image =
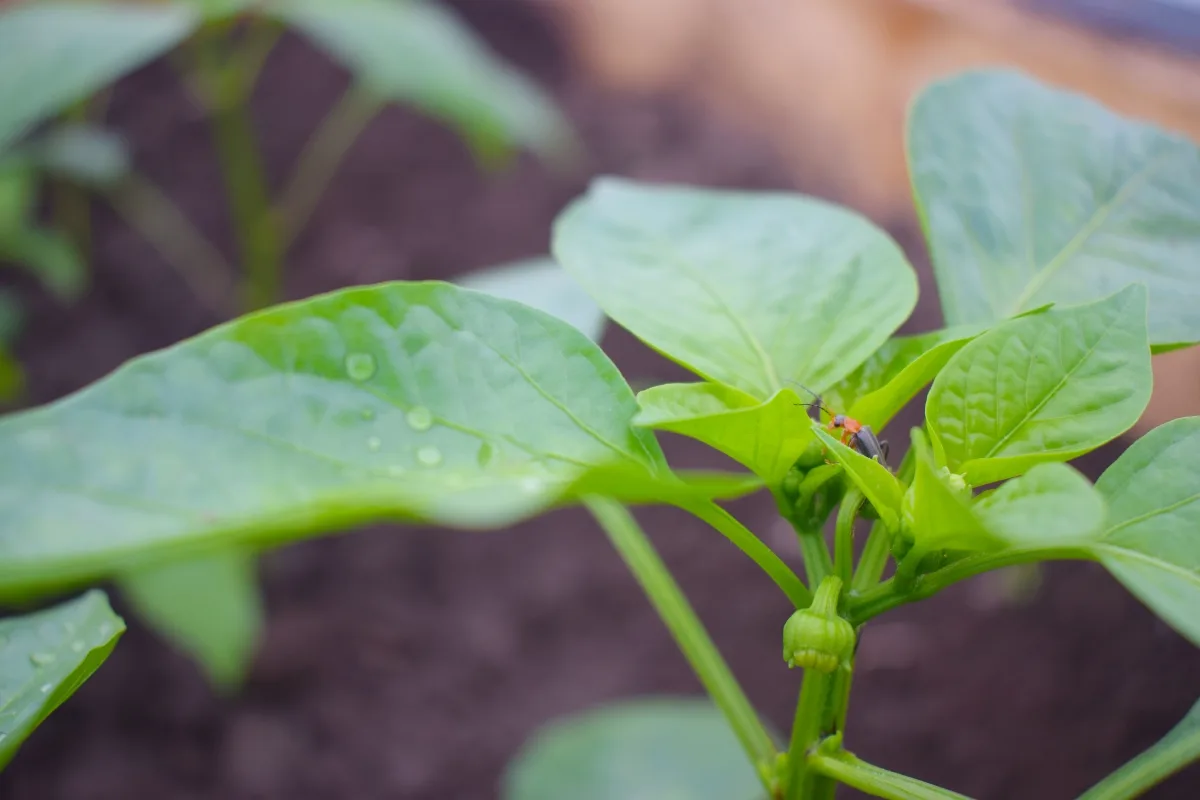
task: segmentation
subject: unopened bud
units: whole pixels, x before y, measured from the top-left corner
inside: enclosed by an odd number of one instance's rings
[[[852,625],[848,621],[837,614],[837,606],[843,583],[840,578],[831,575],[824,578],[817,591],[810,607],[794,612],[785,624],[783,638],[783,657],[789,667],[798,666],[827,673],[833,672],[840,667],[848,667],[856,642],[856,635]]]

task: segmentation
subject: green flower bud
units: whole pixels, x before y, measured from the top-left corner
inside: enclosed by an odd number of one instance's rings
[[[833,672],[840,667],[848,667],[855,648],[856,636],[854,629],[848,621],[837,614],[837,606],[842,587],[842,580],[835,576],[826,576],[819,586],[810,607],[794,612],[784,626],[783,641],[783,657],[789,667],[798,666],[827,673]]]

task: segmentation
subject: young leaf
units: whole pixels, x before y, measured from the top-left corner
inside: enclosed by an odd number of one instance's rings
[[[118,584],[133,607],[146,623],[199,662],[214,685],[223,690],[236,689],[242,682],[255,650],[263,619],[262,603],[256,573],[256,558],[250,554],[232,550],[206,557],[137,570],[119,576]]]
[[[0,620],[0,769],[9,762],[21,744],[40,723],[79,688],[107,657],[125,628],[123,620],[112,611],[104,594],[96,589],[81,596],[43,611]]]
[[[1141,795],[1162,781],[1200,758],[1200,702],[1196,702],[1182,720],[1154,745],[1080,796],[1079,800],[1130,800]]]
[[[921,95],[911,112],[908,135],[909,160],[918,207],[931,251],[945,318],[950,325],[1002,319],[1047,302],[1078,304],[1096,300],[1134,282],[1149,288],[1149,338],[1155,346],[1200,341],[1200,282],[1195,280],[1195,265],[1200,262],[1200,149],[1185,138],[1116,115],[1087,98],[1040,84],[1027,76],[1007,71],[974,71],[934,84]]]
[[[590,339],[597,342],[602,338],[606,325],[606,316],[586,291],[550,257],[546,256],[519,261],[483,269],[460,276],[454,283],[458,285],[529,305],[563,320],[582,332]]]
[[[777,484],[813,439],[810,421],[805,408],[791,390],[786,388],[764,403],[731,387],[710,383],[661,385],[641,392],[637,397],[640,410],[634,421],[635,425],[678,433],[702,441],[748,467],[770,485]]]
[[[828,447],[829,456],[842,466],[850,477],[872,504],[887,527],[892,530],[898,530],[899,514],[903,493],[903,487],[892,473],[877,461],[863,455],[842,443],[814,422],[812,428]]]
[[[0,151],[38,122],[107,85],[167,51],[191,33],[200,22],[193,10],[179,4],[140,4],[49,0],[45,2],[9,4],[0,8]]]
[[[1095,486],[1108,505],[1107,530],[1093,549],[1100,562],[1134,594],[1190,640],[1200,646],[1200,417],[1189,417],[1168,422],[1140,438],[1105,471]]]
[[[390,0],[274,0],[265,4],[262,10],[295,27],[345,65],[373,93],[385,100],[409,103],[458,129],[480,155],[491,159],[513,146],[526,147],[547,156],[562,156],[572,147],[569,128],[552,103],[536,86],[494,56],[457,15],[443,4],[416,0],[397,2]]]
[[[707,700],[655,698],[620,703],[555,722],[540,730],[509,766],[504,777],[503,800],[630,800],[634,798],[671,798],[677,800],[751,800],[764,796],[759,778],[721,713]]]
[[[847,408],[850,416],[880,432],[897,412],[934,378],[954,354],[981,332],[977,326],[960,326],[918,335],[891,338],[852,373],[841,380],[828,391],[828,401],[836,407]]]
[[[905,508],[912,510],[909,525],[915,544],[925,551],[943,549],[978,551],[997,549],[1001,544],[971,507],[969,487],[956,488],[935,462],[924,434],[919,428],[912,431],[912,445],[914,453],[914,472]]]
[[[600,179],[556,221],[552,249],[559,262],[588,290],[610,317],[656,349],[704,377],[766,401],[793,379],[819,392],[843,377],[874,352],[907,317],[915,305],[917,287],[914,273],[898,246],[881,230],[849,210],[800,195],[722,191],[640,184],[613,178]]]
[[[1008,546],[1021,548],[1067,546],[1094,541],[1105,526],[1105,504],[1102,496],[1083,475],[1070,466],[1058,462],[1035,465],[1026,474],[1006,482],[974,503],[973,510],[989,531]]]
[[[629,426],[637,407],[632,393],[608,358],[580,332],[554,317],[525,306],[436,281],[349,289],[253,314],[155,354],[136,359],[93,386],[47,407],[0,419],[0,597],[239,547],[252,548],[386,518],[417,519],[470,528],[498,527],[572,497],[572,487],[594,470],[605,473],[605,491],[619,499],[677,490],[682,482],[670,473],[651,432]]]
[[[950,471],[964,474],[968,482],[977,486],[1020,474],[1039,462],[1068,460],[1093,449],[1123,433],[1135,423],[1149,401],[1152,379],[1149,349],[1146,342],[1146,289],[1134,284],[1112,296],[1087,305],[1054,310],[1009,321],[985,333],[961,349],[935,378],[926,405],[926,415]]]

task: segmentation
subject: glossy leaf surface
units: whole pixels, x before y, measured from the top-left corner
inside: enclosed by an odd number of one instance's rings
[[[551,723],[537,734],[518,755],[505,776],[503,797],[507,800],[641,800],[759,800],[763,791],[754,769],[720,712],[707,700],[657,698],[625,702]]]
[[[1183,635],[1200,646],[1200,417],[1186,417],[1159,426],[1134,443],[1101,477],[1095,486],[1108,502],[1108,526],[1094,550],[1098,558],[1128,589]]]
[[[124,621],[112,611],[104,594],[96,589],[77,598],[39,612],[0,620],[0,768],[8,763],[22,742],[55,709],[71,696],[104,661],[125,629]]]
[[[820,391],[848,373],[877,349],[908,316],[916,302],[916,276],[899,248],[884,232],[853,212],[809,197],[779,193],[749,193],[642,184],[604,177],[557,219],[553,239],[553,254],[612,318],[654,348],[706,378],[765,401],[793,380]]]
[[[1007,71],[974,71],[937,83],[924,91],[912,110],[908,134],[909,161],[917,200],[932,255],[945,318],[950,325],[1002,319],[1045,303],[1081,304],[1107,296],[1134,282],[1149,288],[1150,342],[1160,346],[1200,340],[1200,286],[1195,269],[1200,260],[1200,149],[1184,137],[1120,117],[1083,96],[1049,87],[1021,74]]]
[[[942,449],[945,465],[976,486],[1020,474],[1037,463],[1067,460],[1095,448],[1128,430],[1137,420],[1149,401],[1152,379],[1149,350],[1146,340],[1145,289],[1132,285],[1112,296],[1088,305],[1057,309],[1008,321],[982,335],[958,351],[934,381],[926,405],[926,416]]]
[[[1006,482],[977,501],[972,508],[990,532],[1008,546],[1020,548],[1069,546],[1092,541],[1102,532],[1105,522],[1105,506],[1103,498],[1085,477],[1072,467],[1058,462],[1035,465],[1026,474]]]
[[[603,312],[582,287],[550,257],[541,257],[499,265],[479,270],[461,276],[454,282],[461,286],[522,303],[562,319],[585,334],[591,341],[600,341],[606,326],[606,318]]]

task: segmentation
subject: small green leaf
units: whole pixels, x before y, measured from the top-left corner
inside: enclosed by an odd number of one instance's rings
[[[104,380],[55,404],[0,419],[0,597],[240,547],[248,550],[382,519],[417,519],[466,528],[497,528],[596,488],[587,477],[600,473],[605,493],[622,500],[693,490],[669,471],[652,433],[629,425],[638,408],[632,392],[603,352],[574,327],[535,309],[436,281],[353,288],[249,315],[158,353],[134,360]],[[745,489],[746,476],[733,475],[727,488]]]
[[[950,325],[1000,320],[1050,301],[1072,305],[1098,300],[1133,282],[1149,287],[1149,339],[1155,346],[1200,341],[1200,282],[1194,278],[1200,260],[1200,149],[1184,137],[1117,116],[1088,98],[1042,85],[1029,77],[1009,71],[973,71],[932,85],[918,99],[911,113],[908,135],[909,160],[918,207],[930,247],[945,318]]]
[[[563,156],[572,146],[569,128],[550,100],[531,82],[494,56],[455,13],[442,4],[417,0],[398,2],[391,0],[275,0],[264,5],[263,11],[298,29],[350,69],[369,90],[384,100],[406,102],[458,129],[482,157],[493,158],[512,146],[527,147],[546,156]]]
[[[52,174],[91,187],[107,187],[125,177],[130,170],[130,156],[124,140],[114,132],[97,126],[84,124],[61,125],[22,148],[34,164]]]
[[[904,406],[933,379],[955,353],[981,332],[976,326],[961,326],[918,335],[891,338],[852,373],[829,389],[829,401],[837,407],[848,408],[850,416],[880,432]]]
[[[1200,417],[1186,417],[1161,425],[1138,440],[1105,471],[1095,486],[1108,503],[1108,528],[1093,550],[1102,564],[1142,601],[1195,644],[1200,645]]]
[[[903,493],[903,487],[894,475],[876,460],[864,456],[855,450],[843,444],[816,423],[810,423],[812,428],[828,447],[830,457],[842,466],[849,476],[875,508],[884,524],[891,530],[897,530]]]
[[[788,381],[797,380],[819,392],[850,372],[886,341],[914,308],[917,290],[915,275],[898,246],[882,231],[852,211],[804,196],[779,193],[750,193],[649,185],[604,177],[557,219],[553,239],[554,256],[584,286],[611,318],[659,351],[704,377],[763,400],[773,397]]]
[[[203,558],[166,564],[119,575],[118,584],[139,616],[162,635],[200,663],[215,686],[226,691],[236,689],[242,682],[253,657],[262,624],[263,612],[256,571],[256,558],[250,553],[228,551]]]
[[[32,274],[54,295],[61,301],[67,303],[77,300],[86,288],[88,277],[87,267],[74,246],[65,235],[57,231],[41,228],[27,228],[0,239],[0,257],[22,267]]]
[[[606,318],[603,312],[582,287],[550,257],[546,256],[504,264],[476,271],[459,277],[454,283],[461,286],[525,304],[560,318],[582,332],[593,341],[601,341],[606,325]]]
[[[1200,702],[1197,702],[1183,719],[1160,740],[1148,749],[1080,796],[1079,800],[1130,800],[1141,795],[1168,777],[1200,759]]]
[[[649,388],[638,395],[640,410],[634,421],[635,425],[669,431],[702,441],[748,467],[770,485],[777,485],[813,438],[809,418],[798,397],[789,389],[782,390],[769,400],[762,402],[736,389],[713,383],[670,384]]]
[[[72,695],[104,661],[125,629],[124,621],[112,611],[104,594],[96,589],[74,599],[36,613],[0,620],[0,769],[9,762],[21,744],[44,719]]]
[[[950,471],[964,474],[968,482],[977,486],[1020,474],[1037,463],[1068,460],[1093,449],[1123,433],[1135,423],[1149,401],[1152,379],[1149,349],[1146,340],[1145,288],[1134,284],[1108,298],[1087,305],[1059,309],[1008,321],[978,337],[956,353],[935,379],[926,404],[926,415]]]
[[[1026,474],[1006,482],[977,501],[972,508],[987,529],[1009,546],[1021,548],[1066,546],[1093,541],[1103,530],[1105,523],[1105,506],[1103,497],[1081,473],[1069,466],[1058,462],[1035,465]]]
[[[32,3],[16,3],[0,8],[0,151],[35,124],[118,79],[169,50],[194,30],[200,21],[195,13],[183,5],[170,3],[148,4],[47,1]]]
[[[971,507],[969,487],[963,484],[960,489],[951,484],[949,476],[935,464],[924,434],[920,429],[913,429],[912,436],[914,463],[913,481],[906,497],[906,508],[910,510],[909,528],[915,543],[923,551],[946,549],[979,551],[994,550],[1001,544]]]
[[[625,702],[583,713],[545,726],[522,750],[505,773],[503,800],[741,800],[754,800],[763,796],[759,778],[721,713],[707,700],[655,698]]]

